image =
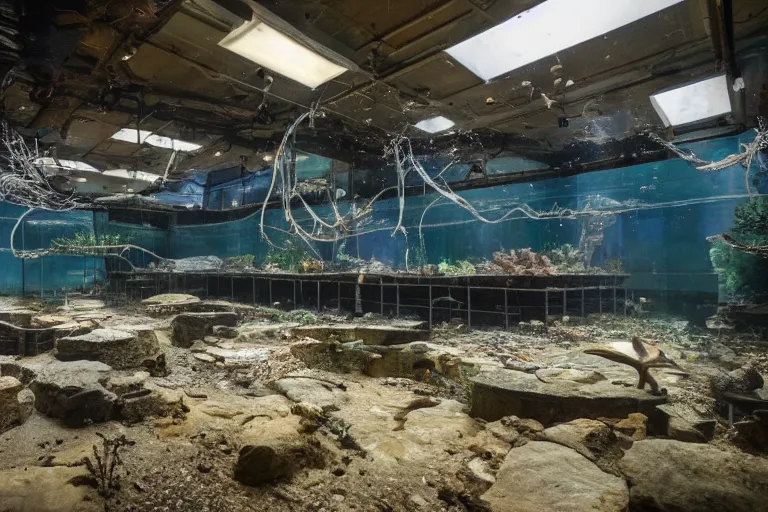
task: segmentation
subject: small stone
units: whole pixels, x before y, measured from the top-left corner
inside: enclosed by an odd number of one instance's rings
[[[196,359],[202,362],[209,363],[216,363],[216,358],[206,353],[196,353],[192,355]]]
[[[528,373],[534,373],[542,367],[533,363],[510,358],[503,364],[506,369]]]
[[[332,500],[339,503],[344,501],[346,497],[340,494],[333,494],[332,496]]]
[[[620,421],[613,426],[618,431],[632,438],[632,440],[637,441],[645,439],[647,434],[648,417],[641,413],[630,413],[627,418]]]
[[[417,494],[413,494],[415,495],[410,496],[409,501],[414,505],[418,507],[426,507],[429,505],[427,501],[421,496]]]
[[[199,471],[202,473],[208,473],[211,471],[212,467],[211,465],[207,463],[202,462],[197,465],[198,472]]]

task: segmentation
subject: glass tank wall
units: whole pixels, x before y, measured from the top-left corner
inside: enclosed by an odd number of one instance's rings
[[[562,207],[577,212],[576,217],[532,218],[525,209],[498,223],[483,223],[453,203],[433,193],[406,197],[402,223],[406,233],[395,231],[400,211],[398,198],[376,201],[371,213],[356,225],[360,233],[337,242],[315,242],[309,253],[328,262],[351,257],[381,263],[391,268],[415,270],[426,264],[455,264],[466,260],[474,264],[492,258],[495,251],[530,248],[537,252],[556,250],[566,244],[577,247],[588,239],[589,265],[609,271],[630,274],[627,284],[634,293],[656,303],[657,310],[683,310],[694,315],[704,305],[715,306],[718,300],[718,277],[711,266],[709,237],[731,229],[736,206],[748,200],[750,191],[757,194],[764,188],[759,175],[746,178],[744,168],[738,165],[719,172],[703,173],[679,159],[550,180],[470,190],[458,193],[489,220],[497,219],[519,205],[526,205],[536,212],[550,212]],[[45,248],[52,239],[83,231],[110,235],[173,259],[214,255],[222,258],[250,254],[261,264],[271,247],[260,236],[261,210],[243,219],[218,224],[178,225],[172,220],[160,227],[154,222],[131,223],[109,222],[105,213],[34,213],[23,224],[23,230],[14,237],[18,247]],[[84,262],[82,258],[51,257],[24,263],[24,290],[33,291],[43,289],[71,287],[97,276],[104,263]],[[13,258],[8,249],[10,231],[23,209],[3,204],[4,259],[7,267],[18,271],[3,273],[2,290],[7,293],[22,290],[21,261]],[[702,159],[715,161],[740,151],[740,144],[753,138],[752,131],[745,134],[686,145]],[[269,209],[264,216],[265,233],[275,245],[285,247],[289,227],[280,209]],[[292,211],[297,221],[309,232],[327,235],[302,207]],[[320,218],[333,219],[330,206],[313,207]],[[151,259],[133,255],[135,266],[146,267]],[[339,201],[340,215],[346,215],[354,203]],[[577,215],[584,207],[600,213],[589,216]],[[357,198],[354,208],[360,208],[365,201]],[[299,241],[299,250],[308,249]]]
[[[16,251],[32,251],[50,248],[54,240],[74,237],[78,234],[85,235],[93,235],[93,213],[89,211],[58,212],[34,211],[27,215],[13,232],[18,219],[26,212],[25,208],[0,202],[0,263],[4,271],[0,274],[0,294],[38,294],[51,295],[90,287],[96,282],[103,282],[105,278],[104,261],[99,258],[76,256],[46,256],[30,259],[15,258],[11,248],[11,234],[13,233],[13,247]]]

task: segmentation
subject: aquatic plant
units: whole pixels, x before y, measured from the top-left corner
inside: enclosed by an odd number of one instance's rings
[[[265,264],[275,267],[280,270],[290,272],[299,272],[303,261],[312,259],[307,250],[302,247],[293,239],[288,239],[285,243],[283,248],[270,247],[265,257]]]
[[[609,259],[605,261],[605,269],[610,273],[614,273],[618,274],[623,272],[623,261],[617,258],[615,259]]]
[[[475,266],[470,262],[466,260],[457,260],[452,263],[446,260],[442,260],[438,265],[437,269],[439,273],[446,275],[472,275],[476,274]]]
[[[248,268],[253,268],[254,264],[255,256],[251,254],[242,255],[226,258],[223,265],[225,268],[233,270],[244,270]]]
[[[86,457],[82,460],[90,474],[95,478],[99,494],[105,498],[110,498],[116,489],[119,489],[119,476],[115,472],[116,468],[122,463],[120,456],[120,451],[123,447],[134,445],[133,441],[128,440],[124,434],[118,437],[113,438],[109,438],[99,433],[95,434],[103,440],[100,449],[97,445],[93,445],[93,461],[90,457]]]
[[[93,233],[76,232],[72,237],[66,237],[56,238],[51,241],[54,250],[72,250],[82,248],[123,245],[130,243],[130,239],[119,234],[112,235],[110,234],[105,234],[97,236]]]
[[[768,245],[768,199],[761,197],[754,197],[736,207],[734,214],[734,228],[724,237],[734,242],[729,244],[723,237],[712,238],[712,246],[709,252],[711,262],[719,277],[724,290],[733,297],[763,298],[768,295],[768,258],[746,252],[734,246],[757,247]]]

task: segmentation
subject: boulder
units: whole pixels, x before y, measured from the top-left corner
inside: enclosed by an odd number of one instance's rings
[[[31,327],[32,318],[35,314],[34,311],[21,309],[12,309],[10,310],[0,311],[0,321],[6,322],[14,325],[18,327],[28,328]]]
[[[619,440],[613,430],[603,422],[589,419],[579,419],[564,423],[544,430],[541,435],[541,439],[565,446],[574,450],[594,463],[604,471],[619,475],[616,465],[617,461],[623,456],[623,452],[619,444]]]
[[[511,415],[535,419],[546,425],[582,418],[614,417],[621,418],[635,412],[650,414],[656,405],[667,402],[667,396],[655,396],[643,390],[611,384],[608,380],[600,380],[594,383],[585,383],[554,378],[549,382],[543,382],[536,375],[504,369],[500,370],[484,371],[469,379],[472,384],[471,415],[492,421]],[[571,376],[580,380],[585,377],[589,381],[595,380],[580,373]]]
[[[224,325],[214,325],[212,328],[212,332],[214,336],[221,338],[228,339],[233,339],[237,338],[239,334],[237,329],[233,327]]]
[[[237,324],[238,316],[235,312],[211,312],[209,313],[184,313],[177,315],[171,323],[172,331],[172,344],[179,347],[188,348],[192,345],[195,340],[202,340],[208,335],[212,333],[212,329],[214,325],[220,325],[233,327]]]
[[[111,369],[108,365],[94,361],[57,362],[45,366],[30,384],[30,388],[35,396],[35,408],[41,413],[51,417],[60,419],[68,426],[77,427],[110,419],[117,398],[115,394],[105,389],[101,382],[106,380]]]
[[[137,423],[148,418],[177,417],[182,417],[188,410],[183,401],[183,392],[179,390],[172,390],[146,383],[141,389],[133,392],[129,392],[119,396],[119,418],[130,423]]]
[[[496,483],[482,496],[494,512],[623,512],[627,510],[629,495],[624,479],[604,472],[586,458],[570,448],[549,442],[533,441],[509,451],[496,477]]]
[[[762,388],[764,384],[763,378],[756,364],[750,362],[741,367],[726,373],[721,373],[716,375],[711,378],[711,385],[713,393],[716,397],[720,397],[725,393],[747,393]]]
[[[18,425],[22,422],[22,408],[17,397],[23,388],[23,384],[18,379],[8,376],[0,377],[0,433],[4,432]]]
[[[681,511],[751,512],[766,509],[766,497],[765,490],[768,486],[768,460],[733,451],[724,451],[707,444],[696,444],[664,439],[651,439],[634,443],[619,463],[619,467],[629,481],[631,510]]]
[[[687,442],[707,442],[715,436],[716,420],[704,418],[691,407],[686,406],[678,402],[677,404],[666,404],[657,406],[658,413],[654,418],[652,433],[656,435],[664,435],[675,440]]]
[[[86,360],[102,362],[117,370],[134,368],[147,367],[154,373],[162,374],[165,365],[164,358],[153,330],[146,328],[135,328],[134,332],[114,329],[96,329],[89,333],[79,336],[68,337],[57,340],[56,347],[56,358],[63,361]]]

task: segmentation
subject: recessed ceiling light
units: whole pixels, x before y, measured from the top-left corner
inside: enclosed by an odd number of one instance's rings
[[[123,141],[131,143],[143,143],[147,137],[153,133],[150,131],[140,130],[137,137],[137,129],[123,128],[111,136],[112,139]]]
[[[730,113],[732,109],[726,76],[724,74],[695,82],[690,84],[659,92],[650,96],[650,101],[666,127],[682,125],[716,117]]]
[[[153,146],[168,149],[185,152],[194,151],[201,148],[201,145],[167,137],[154,134],[149,136],[145,139],[145,143],[149,144]]]
[[[220,41],[219,45],[250,60],[255,63],[303,84],[313,89],[326,82],[344,73],[348,69],[331,61],[300,43],[268,25],[259,19],[253,19],[234,30]]]
[[[128,128],[124,128],[115,133],[111,138],[117,140],[133,143],[139,142],[162,148],[185,152],[194,151],[201,148],[201,145],[167,137],[154,134],[151,131],[139,130],[137,138],[137,130]]]
[[[430,133],[435,133],[443,131],[448,129],[452,127],[455,123],[449,119],[442,116],[438,116],[423,120],[417,123],[415,127],[423,131]]]
[[[268,162],[272,160],[273,158],[273,156],[271,155],[264,155],[263,158],[263,160]]]
[[[87,179],[83,177],[76,177],[71,180],[79,183],[83,183],[87,182]]]
[[[548,0],[445,51],[479,77],[486,81],[616,29],[684,1],[679,0]]]

